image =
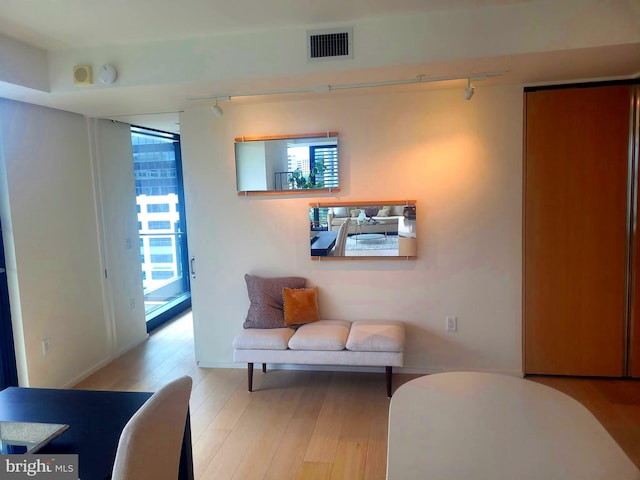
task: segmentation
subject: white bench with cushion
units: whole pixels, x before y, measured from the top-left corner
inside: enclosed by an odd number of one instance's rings
[[[248,366],[248,391],[253,391],[253,363],[262,363],[264,373],[268,364],[325,365],[342,366],[384,366],[386,374],[387,397],[391,397],[392,389],[392,367],[403,367],[403,355],[405,339],[405,328],[401,322],[325,320],[320,320],[305,324],[297,328],[249,328],[242,331],[233,341],[233,358],[235,362],[246,362]]]

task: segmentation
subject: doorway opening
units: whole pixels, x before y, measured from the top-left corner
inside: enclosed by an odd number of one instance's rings
[[[137,207],[140,250],[147,330],[150,331],[191,307],[191,298],[188,265],[187,238],[179,135],[138,127],[132,127],[131,132]]]

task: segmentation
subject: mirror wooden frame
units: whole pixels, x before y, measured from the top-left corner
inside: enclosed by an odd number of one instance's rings
[[[416,215],[416,200],[376,200],[372,201],[309,202],[310,259],[318,261],[331,260],[408,260],[417,258]],[[361,252],[381,252],[377,254],[371,253],[362,253],[354,254],[354,250],[347,254],[348,249],[346,245],[349,238],[356,238],[369,235],[367,240],[381,240],[390,236],[397,235],[397,254],[391,254],[389,250],[364,250]],[[394,212],[382,212],[388,207],[397,207]],[[338,207],[341,212],[336,215]]]
[[[274,190],[237,190],[237,196],[290,195],[315,195],[323,193],[335,193],[340,192],[340,187],[332,187],[328,188],[321,188]],[[283,135],[261,136],[250,136],[234,137],[235,144],[249,142],[253,142],[275,140],[317,139],[334,137],[338,138],[338,132],[327,131],[319,133],[310,133]],[[235,153],[236,177],[236,188],[238,188],[238,159]],[[338,162],[338,169],[340,168]]]

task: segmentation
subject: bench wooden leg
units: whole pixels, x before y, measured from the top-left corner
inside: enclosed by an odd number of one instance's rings
[[[391,399],[392,393],[392,367],[390,366],[386,366],[385,369],[386,379],[387,397]]]
[[[266,363],[262,363],[262,372],[265,373],[266,373]]]
[[[253,363],[249,363],[247,364],[248,366],[248,391],[251,392],[252,392],[253,370]]]

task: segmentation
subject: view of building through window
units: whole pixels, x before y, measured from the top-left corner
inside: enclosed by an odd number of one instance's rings
[[[308,179],[308,183],[298,185],[293,181],[289,179],[289,188],[293,189],[300,188],[327,188],[338,187],[338,164],[337,145],[302,145],[292,144],[287,147],[288,165],[288,173],[290,176],[296,172],[300,172],[303,178]]]
[[[180,144],[178,135],[153,131],[132,127],[132,142],[138,223],[140,238],[140,254],[147,321],[190,297],[187,263],[185,221],[181,199],[183,198],[180,162]]]
[[[296,170],[300,170],[304,175],[308,175],[310,173],[309,150],[309,146],[290,146],[287,148],[288,160],[288,168],[290,173]]]

